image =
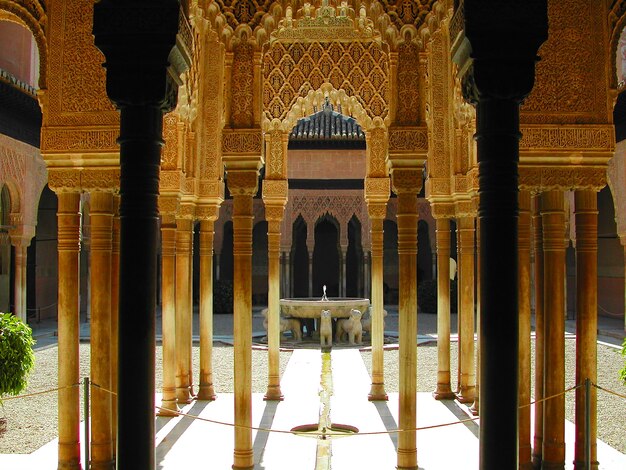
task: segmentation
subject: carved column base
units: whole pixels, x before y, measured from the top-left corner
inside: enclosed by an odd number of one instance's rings
[[[469,403],[473,403],[475,399],[475,387],[468,387],[466,388],[462,388],[460,392],[456,395],[456,399],[461,403],[465,404]]]
[[[586,463],[581,461],[574,461],[574,470],[583,470],[587,469]],[[591,469],[593,470],[597,470],[599,467],[599,462],[597,461],[592,461],[591,464]]]
[[[541,469],[544,470],[564,470],[565,468],[564,462],[548,462],[544,460],[543,459]]]
[[[216,393],[215,395],[213,384],[200,384],[197,396],[197,400],[210,401],[214,401],[217,397]]]
[[[279,385],[269,385],[266,393],[264,397],[264,401],[283,401],[284,399],[284,395],[283,395]]]
[[[368,401],[388,401],[388,396],[385,391],[383,382],[379,384],[377,383],[372,383],[370,391],[368,395]]]
[[[444,384],[437,384],[437,389],[434,391],[432,393],[433,398],[437,400],[443,400],[452,399],[456,398],[456,394],[452,391],[449,383]]]
[[[177,411],[178,413],[179,409],[177,405],[177,401],[174,399],[163,399],[161,402],[160,407],[157,412],[157,416],[170,417],[174,416],[178,416]],[[175,391],[172,389],[170,395],[173,396]]]

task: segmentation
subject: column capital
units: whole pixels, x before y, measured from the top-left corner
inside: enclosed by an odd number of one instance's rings
[[[365,198],[368,204],[375,203],[381,203],[386,204],[390,196],[390,182],[389,177],[385,176],[386,177],[365,177]]]
[[[106,58],[105,67],[107,71],[107,93],[112,101],[119,107],[125,107],[130,105],[149,106],[156,106],[166,110],[173,108],[176,104],[178,87],[180,83],[179,76],[190,65],[191,37],[188,23],[177,0],[119,2],[112,0],[102,0],[94,5],[93,32],[96,46],[102,51]]]
[[[262,196],[266,206],[270,204],[273,205],[280,205],[285,206],[288,198],[288,181],[285,179],[264,179],[262,187]]]
[[[391,181],[394,192],[399,195],[402,194],[413,194],[417,195],[421,190],[423,181],[422,168],[397,168],[391,170]]]
[[[203,221],[210,221],[215,222],[219,217],[219,212],[220,204],[207,204],[201,203],[196,206],[196,217]]]
[[[227,182],[228,189],[233,196],[253,196],[257,193],[258,187],[258,181],[259,173],[257,169],[232,169],[227,172],[226,184]]]

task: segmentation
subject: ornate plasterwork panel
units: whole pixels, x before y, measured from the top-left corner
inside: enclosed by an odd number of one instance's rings
[[[118,114],[106,94],[105,83],[104,56],[95,46],[93,40],[93,0],[74,0],[70,2],[51,2],[49,6],[50,24],[50,60],[49,64],[50,78],[47,101],[48,105],[47,125],[78,125],[115,124],[119,122]]]
[[[420,67],[419,48],[414,42],[405,42],[398,47],[398,62],[396,96],[396,100],[397,106],[395,118],[395,124],[400,125],[415,125],[421,120],[420,111]]]
[[[339,222],[342,227],[345,227],[354,214],[360,221],[364,221],[367,216],[367,209],[362,191],[341,191],[334,194],[330,194],[326,192],[314,190],[292,190],[290,199],[288,203],[288,211],[291,215],[292,222],[300,215],[309,223],[313,224],[320,218],[328,214],[332,216]]]
[[[263,141],[261,131],[258,129],[224,129],[222,137],[222,153],[224,157],[233,156],[241,156],[245,155],[254,156],[260,156],[262,152]]]
[[[537,167],[531,166],[524,166],[519,168],[519,188],[529,190],[536,192],[542,192],[552,190],[558,190],[563,191],[579,189],[585,189],[598,191],[606,185],[607,181],[607,169],[606,165],[585,167],[549,166],[542,165]]]
[[[525,126],[521,127],[522,137],[520,143],[520,151],[542,150],[590,152],[597,151],[605,151],[612,152],[614,145],[615,139],[613,126],[609,125],[603,126]]]
[[[320,89],[327,82],[335,89],[344,91],[348,97],[355,97],[366,111],[371,119],[377,117],[384,119],[388,113],[388,55],[378,42],[356,42],[348,43],[330,40],[326,42],[296,42],[286,43],[275,41],[263,57],[263,104],[266,120],[271,121],[275,119],[284,120],[298,98],[305,98],[309,92]]]
[[[0,134],[0,190],[4,185],[8,186],[11,199],[11,217],[12,223],[18,222],[30,226],[35,226],[37,222],[37,212],[40,193],[47,182],[47,173],[45,164],[37,148],[16,140],[4,135]]]
[[[119,147],[116,140],[119,136],[119,128],[116,124],[115,126],[101,126],[95,127],[91,126],[79,127],[51,127],[49,126],[42,128],[41,141],[41,146],[42,152],[45,152],[47,159],[50,154],[86,153],[119,152]]]
[[[177,169],[178,163],[179,148],[178,129],[178,116],[174,113],[169,113],[164,116],[163,123],[163,137],[164,143],[161,154],[161,170],[173,170]]]
[[[232,127],[243,128],[248,128],[253,126],[254,118],[253,108],[254,86],[254,46],[248,43],[241,44],[235,49],[233,59],[231,75],[231,123]]]
[[[383,9],[388,15],[395,27],[399,30],[406,25],[413,25],[417,28],[421,25],[426,17],[430,12],[437,0],[382,0],[381,3]]]
[[[216,0],[216,2],[229,25],[233,30],[242,24],[247,24],[252,30],[259,25],[262,17],[268,10],[274,0],[266,0],[262,1],[252,0]]]
[[[596,0],[560,0],[548,2],[549,30],[548,39],[539,50],[540,61],[536,64],[536,75],[534,89],[521,108],[521,123],[608,123],[607,94],[608,83],[606,58],[602,52],[606,43],[604,27],[606,20]]]

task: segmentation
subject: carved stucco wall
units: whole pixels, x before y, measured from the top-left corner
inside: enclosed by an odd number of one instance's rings
[[[37,148],[0,134],[0,188],[5,185],[8,187],[11,200],[11,208],[10,223],[17,227],[11,231],[18,232],[26,229],[25,235],[34,236],[34,228],[37,223],[37,214],[39,198],[47,180],[47,173],[45,164]]]
[[[589,123],[608,123],[609,113],[607,96],[608,82],[608,55],[602,54],[602,45],[607,43],[606,18],[604,10],[596,0],[548,0],[549,37],[539,50],[540,61],[536,64],[536,77],[534,89],[522,106],[520,119],[523,124],[560,123],[578,124]]]

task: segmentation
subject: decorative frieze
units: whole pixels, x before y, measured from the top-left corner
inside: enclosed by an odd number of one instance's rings
[[[99,153],[106,152],[119,153],[119,146],[116,141],[119,136],[119,130],[118,126],[97,128],[89,127],[75,127],[71,128],[57,127],[51,127],[43,126],[41,136],[41,148],[44,155],[48,154],[65,153]]]
[[[614,129],[613,125],[589,126],[585,125],[583,126],[525,126],[521,128],[522,137],[520,143],[520,152],[529,151],[529,152],[547,150],[553,152],[564,151],[575,152],[613,151],[615,142]]]
[[[605,186],[607,181],[607,170],[606,166],[573,167],[561,166],[555,166],[551,167],[547,166],[521,166],[519,169],[519,185],[520,189],[529,190],[537,192],[543,192],[551,190],[558,190],[562,191],[578,189],[582,189],[599,190]]]
[[[390,193],[390,179],[387,177],[365,177],[365,199],[369,201],[378,201],[385,202],[389,199]]]
[[[388,142],[390,154],[402,154],[406,153],[415,154],[423,154],[425,158],[428,148],[428,133],[426,127],[391,127],[389,130],[389,137]]]
[[[222,136],[222,153],[224,157],[231,156],[237,156],[248,155],[259,156],[262,154],[263,144],[262,134],[260,129],[224,129]]]

